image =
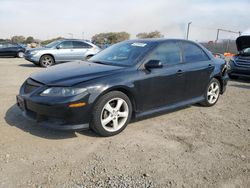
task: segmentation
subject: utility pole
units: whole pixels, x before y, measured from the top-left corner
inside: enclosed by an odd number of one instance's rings
[[[186,38],[188,41],[189,38],[189,34],[190,26],[192,22],[189,22],[188,25],[187,30],[187,34]]]
[[[215,42],[216,44],[219,38],[219,35],[221,31],[226,32],[237,34],[239,34],[239,36],[241,36],[241,32],[239,30],[238,32],[236,31],[227,30],[223,29],[217,29],[217,34]]]

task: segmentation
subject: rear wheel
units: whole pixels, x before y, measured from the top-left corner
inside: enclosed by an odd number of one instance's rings
[[[117,134],[124,130],[131,118],[132,110],[132,106],[130,101],[128,97],[124,93],[117,91],[113,91],[102,96],[96,103],[93,110],[92,115],[92,120],[90,126],[96,133],[102,136],[112,136]]]
[[[17,53],[17,57],[19,58],[23,58],[24,56],[24,52],[21,51]]]
[[[50,55],[43,55],[40,59],[39,64],[40,62],[40,66],[45,67],[45,68],[48,67],[52,66],[54,63],[54,58]]]
[[[204,106],[212,106],[216,104],[219,98],[220,94],[221,87],[220,83],[217,79],[213,78],[208,85],[206,92],[204,95],[205,96],[205,100],[201,104]]]

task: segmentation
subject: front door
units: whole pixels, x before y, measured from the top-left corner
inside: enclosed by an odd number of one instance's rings
[[[72,41],[65,41],[61,43],[54,49],[53,50],[53,54],[55,58],[56,61],[70,61],[75,60],[74,57],[74,51],[72,43]]]
[[[144,111],[152,109],[159,107],[171,105],[175,103],[180,102],[184,100],[185,81],[185,77],[183,73],[183,65],[181,62],[181,52],[180,47],[178,42],[170,41],[157,47],[149,56],[147,61],[152,60],[159,60],[163,64],[163,68],[156,68],[149,70],[141,70],[140,74],[141,74],[142,79],[136,82],[136,87],[139,91],[137,92],[141,94],[139,98],[139,105],[140,111]]]

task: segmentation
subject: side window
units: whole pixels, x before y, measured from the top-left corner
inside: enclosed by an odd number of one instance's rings
[[[8,43],[6,47],[10,48],[13,47],[17,47],[17,45],[15,44]]]
[[[73,47],[77,49],[87,48],[91,48],[92,46],[84,42],[77,41],[73,41]]]
[[[66,41],[64,42],[63,42],[60,44],[59,45],[61,49],[72,49],[73,47],[72,42],[70,41]]]
[[[174,42],[165,42],[167,43],[162,44],[155,49],[150,56],[150,59],[153,60],[160,60],[163,65],[170,65],[177,64],[181,62],[181,58],[180,57],[181,51],[179,46],[178,43]]]
[[[184,62],[195,62],[204,61],[208,61],[209,59],[206,53],[198,46],[194,44],[190,43],[183,43],[183,50]]]

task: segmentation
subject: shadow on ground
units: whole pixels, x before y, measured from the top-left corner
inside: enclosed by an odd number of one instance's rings
[[[250,85],[245,85],[250,83],[250,79],[248,78],[240,78],[238,79],[232,79],[230,80],[235,82],[234,83],[230,83],[230,87],[231,86],[243,89],[250,89]]]
[[[22,116],[22,114],[17,105],[12,105],[7,111],[5,115],[5,120],[8,125],[17,127],[18,128],[33,135],[38,136],[42,138],[49,139],[66,139],[70,138],[77,137],[76,132],[74,131],[65,131],[55,130],[40,126],[35,122],[27,120]],[[92,137],[98,137],[98,135],[97,135],[90,130],[84,130],[82,131],[77,131],[77,133],[87,136]]]
[[[36,65],[29,63],[31,64],[20,64],[17,66],[26,67],[40,67]]]

